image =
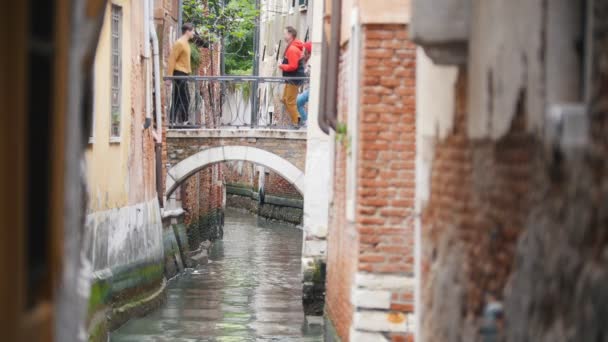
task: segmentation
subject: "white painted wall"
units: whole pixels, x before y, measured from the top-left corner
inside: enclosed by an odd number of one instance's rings
[[[305,237],[321,239],[325,245],[325,239],[327,235],[330,191],[332,187],[330,175],[331,166],[330,151],[330,141],[331,137],[322,132],[318,126],[319,89],[321,66],[321,51],[323,16],[323,6],[309,6],[309,11],[312,11],[311,37],[312,47],[312,52],[309,62],[311,66],[310,92],[307,137],[306,175],[307,189],[304,195],[304,227]],[[325,249],[318,250],[319,255],[302,255],[306,257],[325,257]]]
[[[420,294],[421,285],[420,281],[422,248],[420,216],[430,194],[430,175],[435,143],[444,138],[452,131],[454,122],[455,85],[458,74],[457,67],[435,65],[431,59],[427,56],[422,48],[418,48],[417,53],[416,76],[416,158],[416,178],[415,209],[416,213],[415,228],[415,271],[416,279],[414,295],[416,312],[414,326],[416,330],[416,341],[423,341],[424,337],[419,335],[420,318],[422,309]]]

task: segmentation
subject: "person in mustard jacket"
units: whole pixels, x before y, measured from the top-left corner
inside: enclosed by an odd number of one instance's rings
[[[194,37],[194,26],[189,23],[185,23],[182,27],[182,36],[177,40],[173,46],[169,57],[167,74],[173,76],[187,76],[191,74],[191,53],[189,41]],[[170,123],[179,123],[184,124],[188,122],[189,94],[187,80],[174,80],[172,107],[170,115]]]

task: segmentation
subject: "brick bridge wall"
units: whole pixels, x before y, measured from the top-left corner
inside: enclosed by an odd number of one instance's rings
[[[251,130],[247,129],[239,130],[229,130],[225,129],[211,130],[201,129],[203,130],[169,130],[167,134],[168,162],[172,166],[189,157],[207,148],[222,146],[242,146],[255,147],[275,154],[290,162],[303,172],[305,170],[306,148],[306,131],[270,130]]]

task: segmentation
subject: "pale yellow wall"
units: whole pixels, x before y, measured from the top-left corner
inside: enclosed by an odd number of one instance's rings
[[[97,51],[94,67],[95,80],[94,87],[94,134],[86,152],[87,174],[89,193],[89,212],[121,207],[127,205],[129,196],[128,190],[129,184],[128,170],[129,158],[129,143],[131,139],[131,88],[130,84],[131,64],[131,36],[129,35],[131,8],[129,0],[115,0],[108,3],[106,13]],[[110,39],[111,31],[111,7],[112,3],[122,6],[122,89],[121,122],[121,135],[119,141],[110,142],[111,74],[111,43]]]

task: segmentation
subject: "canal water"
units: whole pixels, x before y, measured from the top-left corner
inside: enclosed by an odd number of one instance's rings
[[[111,341],[303,341],[322,341],[322,330],[320,326],[306,324],[301,302],[301,259],[302,231],[297,228],[259,220],[255,216],[230,210],[226,214],[223,241],[216,241],[209,254],[210,263],[185,272],[169,283],[166,304],[143,318],[133,319],[111,334]]]

